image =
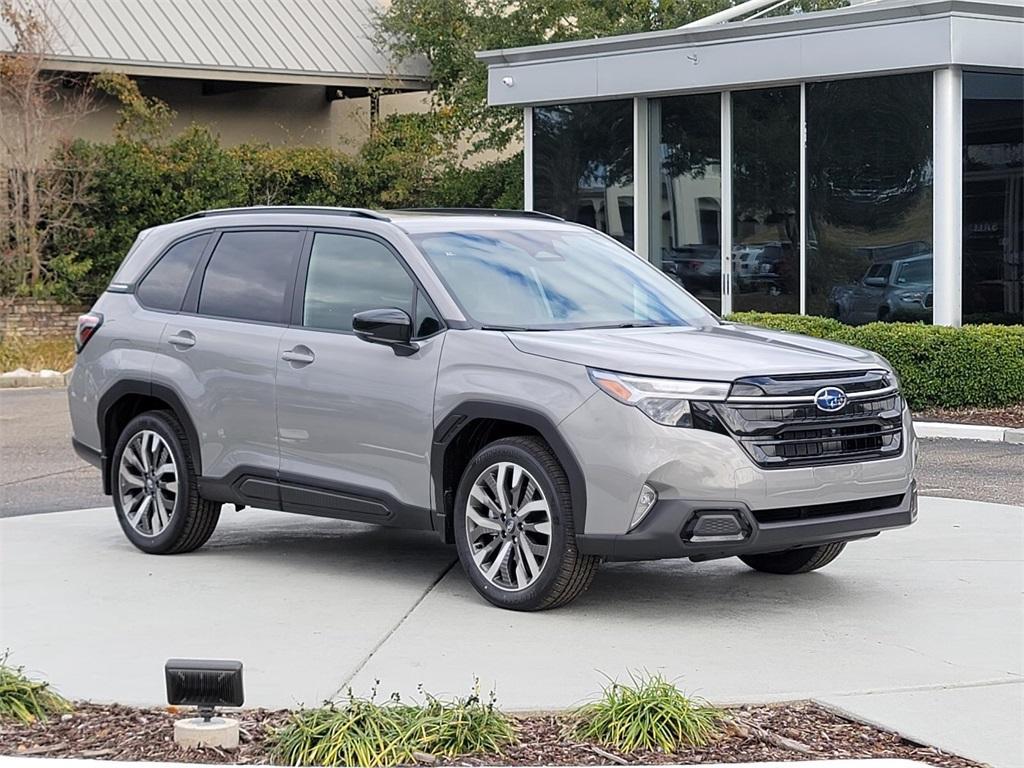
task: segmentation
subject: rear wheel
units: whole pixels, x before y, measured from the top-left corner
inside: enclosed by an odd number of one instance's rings
[[[111,464],[113,498],[118,520],[126,536],[138,548],[150,554],[172,554],[192,551],[203,545],[212,534],[219,520],[220,504],[200,499],[198,492],[198,482],[187,438],[182,427],[173,414],[167,411],[150,411],[137,416],[126,426],[117,443]]]
[[[832,562],[844,550],[846,542],[835,542],[820,546],[796,549],[781,552],[739,556],[740,560],[753,569],[762,572],[777,574],[794,574],[805,573],[819,569]]]
[[[568,480],[563,469],[546,443],[536,437],[511,437],[491,443],[479,451],[466,468],[457,493],[454,518],[456,544],[461,562],[469,580],[485,599],[502,608],[531,611],[557,607],[573,600],[588,588],[599,563],[598,558],[581,554],[576,548],[574,519]]]

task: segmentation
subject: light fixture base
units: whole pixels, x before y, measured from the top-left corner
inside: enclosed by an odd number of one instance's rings
[[[186,749],[205,747],[211,747],[230,750],[236,749],[239,744],[239,720],[215,716],[207,720],[201,717],[178,720],[174,724],[174,740],[177,745]]]

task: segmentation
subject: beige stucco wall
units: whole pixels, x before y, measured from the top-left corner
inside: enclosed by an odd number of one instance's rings
[[[209,126],[227,146],[250,142],[262,142],[278,145],[329,145],[355,151],[369,135],[369,98],[326,100],[325,87],[295,85],[246,88],[226,93],[204,94],[201,81],[181,79],[142,80],[139,87],[145,95],[161,99],[178,113],[172,130],[177,131],[193,123]],[[95,141],[111,140],[119,104],[111,97],[98,97],[95,110],[74,127],[76,136]],[[381,114],[405,111],[422,111],[428,108],[430,98],[422,92],[382,96]]]
[[[182,79],[144,79],[139,81],[140,89],[145,95],[161,99],[178,113],[171,132],[176,132],[194,123],[210,127],[227,147],[247,143],[301,146],[319,145],[336,147],[354,154],[370,135],[370,100],[366,97],[339,99],[327,102],[324,87],[299,85],[244,88],[227,93],[203,94],[202,81]],[[74,126],[74,136],[94,141],[111,141],[117,118],[118,102],[111,97],[99,96],[96,102],[96,110]],[[431,96],[425,91],[381,95],[380,100],[380,116],[428,111]],[[499,158],[497,153],[484,152],[472,156],[469,161],[473,165]],[[507,151],[512,154],[522,147],[514,146]],[[465,152],[468,143],[458,148]]]

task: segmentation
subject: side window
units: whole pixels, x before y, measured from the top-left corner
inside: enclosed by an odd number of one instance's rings
[[[301,231],[236,231],[224,233],[218,242],[207,266],[200,291],[198,310],[200,314],[256,321],[282,323],[287,322],[290,308],[286,305],[294,279],[302,238]]]
[[[312,328],[347,331],[352,330],[352,317],[356,313],[370,309],[392,307],[404,310],[412,317],[415,287],[412,279],[390,250],[380,242],[361,236],[326,233],[317,233],[314,238],[310,255],[303,310],[303,325]]]
[[[138,301],[147,308],[176,311],[180,310],[193,271],[209,240],[210,234],[203,234],[178,242],[167,250],[138,286],[136,293]]]

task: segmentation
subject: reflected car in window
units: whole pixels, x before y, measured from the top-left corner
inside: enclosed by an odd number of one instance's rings
[[[836,286],[829,297],[830,315],[844,323],[856,325],[877,321],[931,322],[933,307],[933,256],[929,254],[909,258],[873,263],[858,283]]]

